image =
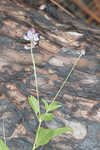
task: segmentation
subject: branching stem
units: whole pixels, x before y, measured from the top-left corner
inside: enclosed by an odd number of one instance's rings
[[[69,73],[66,77],[64,81],[59,89],[57,93],[53,99],[54,102],[63,88],[64,86],[67,82],[71,74],[75,68],[82,55],[82,53],[80,53],[79,57],[77,59],[71,69]]]
[[[32,51],[32,46],[34,41],[32,39],[31,42],[31,54],[33,66],[34,71],[35,81],[36,91],[38,103],[39,101],[39,94],[38,85],[38,81],[36,69],[35,60],[34,53]],[[37,118],[39,122],[39,123],[36,135],[35,139],[32,150],[35,150],[36,149],[36,145],[38,137],[39,132],[41,125],[41,120],[40,122],[38,118],[39,118],[38,116],[39,116],[40,116],[40,112],[39,111],[39,115],[37,116]]]

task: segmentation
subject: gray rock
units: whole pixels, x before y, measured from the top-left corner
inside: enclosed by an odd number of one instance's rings
[[[55,118],[55,119],[49,122],[45,122],[46,126],[51,129],[56,129],[57,128],[64,127],[65,126],[63,122],[61,122],[63,121],[58,118]]]
[[[7,118],[5,119],[0,119],[0,136],[4,136],[4,131],[3,131],[5,128],[5,136],[10,137],[13,133],[16,127],[16,124],[14,124],[14,120],[11,120]],[[4,125],[3,123],[4,121]],[[3,128],[4,128],[4,129],[3,130]]]
[[[8,106],[8,102],[4,99],[0,99],[0,113],[2,113],[6,111]]]
[[[26,128],[27,132],[29,132],[30,135],[34,136],[34,132],[36,131],[38,125],[35,119],[31,120],[25,120],[24,123],[24,127]]]
[[[8,141],[7,142],[7,146],[8,146],[10,150],[32,150],[32,144],[29,142],[24,138],[14,138]]]
[[[89,123],[88,121],[88,135],[83,142],[78,145],[77,150],[79,149],[80,150],[99,150],[100,148],[100,139],[97,138],[98,134],[98,133],[100,130],[100,123],[90,121]]]
[[[79,56],[80,54],[80,52],[76,50],[71,48],[72,47],[63,47],[62,46],[61,51],[62,56],[64,53],[64,57],[66,55],[76,56]]]
[[[87,129],[86,125],[83,124],[83,123],[76,121],[71,121],[70,120],[69,125],[72,129],[73,131],[73,137],[78,140],[83,140],[87,135]]]
[[[4,136],[3,130],[3,126],[5,130],[5,136],[10,137],[13,133],[16,128],[16,125],[20,123],[23,117],[23,116],[22,112],[17,109],[16,108],[13,104],[8,103],[8,101],[6,104],[6,101],[0,103],[3,104],[2,106],[1,104],[1,108],[3,105],[4,110],[3,113],[3,115],[0,119],[0,136]],[[5,105],[5,109],[4,107],[4,103]],[[2,113],[2,110],[1,111]]]
[[[60,67],[64,66],[63,61],[58,59],[54,57],[52,57],[49,61],[48,60],[49,64],[56,66],[60,66]]]

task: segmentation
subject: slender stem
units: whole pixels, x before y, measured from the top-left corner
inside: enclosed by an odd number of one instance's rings
[[[31,40],[31,54],[33,66],[35,79],[36,92],[38,101],[39,101],[39,93],[38,90],[39,92],[38,87],[38,83],[36,70],[35,59],[34,55],[32,51],[33,40]]]
[[[39,123],[36,135],[34,145],[33,143],[33,147],[32,150],[35,150],[36,148],[37,139],[38,139],[39,132],[41,125],[41,121],[39,121]]]
[[[34,71],[35,81],[36,91],[37,97],[38,103],[39,101],[39,96],[38,83],[37,74],[36,70],[35,59],[34,55],[32,51],[33,40],[31,40],[31,54],[33,66]],[[39,131],[41,126],[41,122],[38,118],[38,115],[37,118],[39,122],[39,123],[36,135],[34,145],[33,143],[33,147],[32,150],[35,150],[36,149],[36,145],[38,137]],[[40,113],[39,111],[39,115],[40,117]]]
[[[63,88],[64,86],[67,82],[71,74],[75,68],[82,55],[82,53],[80,53],[79,57],[77,59],[71,69],[69,73],[66,77],[64,81],[58,91],[53,100],[54,102]]]

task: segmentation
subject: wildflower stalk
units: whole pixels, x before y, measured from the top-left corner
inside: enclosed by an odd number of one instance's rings
[[[36,92],[38,101],[39,101],[39,96],[38,83],[37,75],[36,70],[35,59],[34,55],[32,51],[32,46],[34,41],[32,39],[31,42],[31,54],[33,66],[35,79]]]
[[[36,69],[35,60],[34,53],[32,51],[32,46],[34,41],[32,39],[31,41],[31,54],[33,66],[35,79],[36,92],[37,96],[37,100],[39,101],[39,96],[38,83],[37,74]],[[41,126],[41,122],[38,118],[38,115],[37,118],[39,122],[39,123],[36,136],[35,138],[35,142],[34,142],[32,150],[35,150],[36,149],[36,145],[38,137],[39,131]],[[39,114],[40,116],[40,111]]]
[[[71,69],[69,73],[66,77],[64,81],[58,91],[53,99],[53,103],[54,102],[63,88],[64,86],[67,82],[71,74],[77,65],[78,62],[83,54],[81,52],[79,56],[77,59]]]

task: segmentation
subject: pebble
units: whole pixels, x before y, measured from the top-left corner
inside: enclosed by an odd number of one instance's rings
[[[63,61],[58,59],[54,57],[52,58],[47,62],[50,64],[56,66],[60,66],[60,67],[64,66]]]
[[[87,135],[87,127],[83,124],[79,122],[75,121],[71,121],[70,123],[69,121],[69,125],[73,130],[73,137],[78,140],[80,140],[84,139]]]

